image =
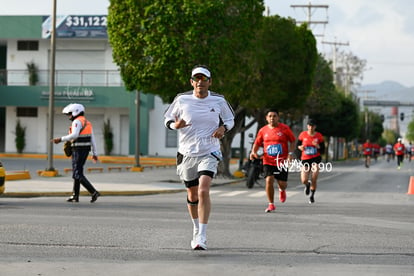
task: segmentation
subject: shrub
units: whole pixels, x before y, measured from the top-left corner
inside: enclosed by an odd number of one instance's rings
[[[16,148],[18,153],[22,153],[25,147],[25,139],[26,127],[23,127],[20,122],[20,120],[18,120],[15,129],[15,140]]]

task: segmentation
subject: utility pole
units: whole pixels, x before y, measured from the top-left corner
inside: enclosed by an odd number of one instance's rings
[[[135,139],[135,165],[129,170],[132,172],[141,172],[143,171],[143,167],[141,167],[140,162],[140,95],[141,91],[136,90],[136,95],[135,104],[136,110],[135,108],[136,114],[136,120]]]
[[[48,174],[54,175],[56,172],[53,166],[53,143],[50,141],[53,139],[54,131],[54,104],[55,82],[55,69],[56,35],[56,0],[53,0],[52,4],[53,6],[52,17],[51,38],[50,61],[50,70],[49,91],[48,122],[48,169],[47,167]]]
[[[365,126],[365,134],[366,138],[368,138],[369,130],[369,119],[368,108],[366,107],[364,108]],[[364,93],[364,99],[363,101],[365,105],[365,101],[369,100],[368,93],[372,93],[376,91],[374,90],[360,90],[357,92],[361,92]]]
[[[337,72],[336,57],[338,46],[342,45],[343,46],[349,46],[349,42],[344,43],[342,42],[337,42],[335,38],[335,41],[331,42],[327,41],[322,41],[322,44],[328,44],[333,46],[333,51],[332,64],[332,68],[334,76],[334,84],[337,84]]]
[[[315,10],[320,9],[325,9],[326,14],[329,7],[329,5],[314,5],[309,2],[309,4],[305,5],[292,5],[289,7],[296,8],[302,8],[308,11],[306,12],[307,16],[307,20],[296,20],[297,24],[307,23],[309,28],[311,29],[311,25],[316,25],[320,24],[324,26],[325,27],[328,22],[327,18],[328,16],[326,15],[326,20],[312,20],[312,14],[313,16]],[[323,37],[323,34],[314,34],[314,36],[318,36]]]
[[[300,24],[307,22],[310,29],[312,23],[313,25],[318,24],[322,24],[325,26],[328,22],[328,20],[312,20],[312,16],[315,10],[318,9],[325,9],[326,13],[329,7],[329,5],[312,5],[309,1],[309,4],[305,5],[291,5],[292,8],[300,8],[307,9],[307,20],[305,21],[295,21]],[[334,46],[333,49],[332,69],[334,74],[334,84],[337,84],[336,59],[337,46],[342,45],[347,45],[348,47],[349,43],[343,43],[335,41],[333,42],[322,41],[323,44],[330,44]],[[315,36],[319,36],[323,37],[323,35],[319,34],[314,34]]]
[[[306,20],[296,20],[296,23],[299,24],[307,23],[308,30],[312,32],[315,37],[322,37],[324,36],[323,32],[322,34],[315,34],[312,29],[313,24],[314,26],[323,25],[323,30],[325,30],[326,23],[327,25],[328,23],[328,17],[327,13],[328,11],[329,5],[313,5],[309,2],[310,3],[306,5],[298,4],[290,5],[290,7],[294,9],[299,8],[303,9],[305,11],[306,15]],[[311,18],[318,9],[324,9],[325,11],[326,17],[325,15],[325,20],[316,20]],[[306,129],[306,123],[309,117],[308,115],[305,115],[303,119],[303,129]]]

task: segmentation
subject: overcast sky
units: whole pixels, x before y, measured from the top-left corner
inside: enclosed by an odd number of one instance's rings
[[[331,57],[332,45],[320,42],[335,42],[348,45],[337,46],[339,51],[351,52],[359,58],[367,60],[367,70],[364,74],[363,84],[379,83],[388,80],[396,81],[408,87],[414,87],[414,1],[410,0],[316,0],[311,1],[297,0],[265,0],[265,4],[269,7],[271,15],[278,14],[284,17],[289,17],[304,21],[308,21],[308,8],[292,8],[291,5],[328,5],[328,8],[311,8],[311,20],[318,21],[328,21],[328,24],[315,24],[312,29],[317,38],[319,51]],[[0,15],[49,15],[52,11],[53,0],[0,0]],[[108,0],[57,0],[57,14],[107,14]]]
[[[317,21],[328,21],[324,29],[322,24],[317,24],[313,26],[314,35],[324,34],[323,38],[317,36],[319,51],[332,56],[332,45],[320,43],[322,40],[326,42],[337,42],[345,44],[349,43],[349,46],[338,46],[339,51],[351,52],[359,58],[367,61],[367,70],[364,74],[363,84],[379,83],[388,80],[396,81],[408,87],[414,87],[414,1],[410,0],[319,0],[312,0],[311,5],[329,5],[328,9],[322,8],[313,8],[311,19]],[[308,8],[292,8],[291,5],[309,5],[309,1],[297,0],[265,0],[266,5],[270,7],[270,14],[278,14],[284,17],[290,17],[307,22]]]

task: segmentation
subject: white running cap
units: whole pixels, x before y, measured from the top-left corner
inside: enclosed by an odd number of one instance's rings
[[[211,77],[211,74],[209,70],[203,67],[197,67],[192,70],[192,75],[191,75],[192,77],[198,74],[202,74],[209,78]]]

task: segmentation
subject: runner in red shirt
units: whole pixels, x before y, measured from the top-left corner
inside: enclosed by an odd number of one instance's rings
[[[400,169],[404,158],[405,151],[405,147],[403,143],[402,142],[402,138],[398,138],[397,142],[398,143],[394,144],[393,148],[397,157],[397,163],[398,169]]]
[[[363,154],[365,157],[365,167],[368,169],[371,163],[371,157],[373,150],[373,145],[371,144],[369,139],[367,139],[365,143],[363,145]]]
[[[277,110],[269,110],[266,114],[267,125],[261,128],[258,132],[250,154],[250,159],[252,160],[258,157],[257,152],[260,147],[263,147],[264,154],[263,157],[264,172],[266,181],[266,192],[269,203],[268,208],[264,211],[269,212],[273,212],[276,208],[274,204],[274,181],[277,180],[279,188],[279,198],[282,203],[286,201],[286,191],[288,175],[288,161],[291,161],[295,145],[294,146],[295,137],[289,126],[279,122],[279,115]]]
[[[302,152],[301,157],[302,164],[301,169],[301,180],[305,187],[304,193],[308,197],[310,193],[309,203],[315,203],[314,196],[317,186],[317,180],[319,173],[319,164],[322,160],[321,155],[325,148],[324,139],[321,133],[315,131],[316,127],[316,123],[313,119],[309,119],[307,126],[307,130],[300,133],[297,144],[298,149]],[[309,176],[311,173],[311,180],[309,180]]]
[[[375,143],[373,143],[372,146],[373,156],[376,163],[379,155],[380,155],[381,147],[379,144]]]

